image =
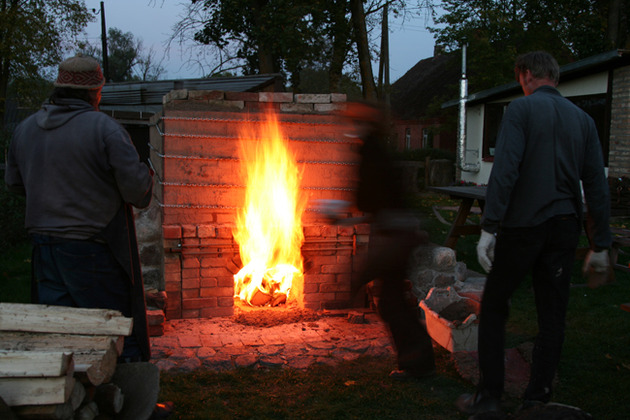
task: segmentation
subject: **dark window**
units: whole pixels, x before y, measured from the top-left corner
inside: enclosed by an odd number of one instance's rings
[[[605,166],[608,166],[609,125],[609,114],[610,108],[607,103],[606,94],[598,94],[596,95],[592,95],[569,97],[568,99],[585,111],[593,118],[596,126],[602,148]]]

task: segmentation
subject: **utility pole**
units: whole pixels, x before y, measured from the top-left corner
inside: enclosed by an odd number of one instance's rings
[[[105,81],[110,81],[108,60],[107,39],[107,30],[106,26],[105,17],[104,2],[102,1],[100,2],[101,20],[101,30],[102,32],[101,36],[102,42],[102,55],[103,69]]]
[[[384,62],[384,85],[383,96],[384,102],[389,108],[390,102],[390,68],[389,37],[388,14],[388,4],[386,3],[383,10],[383,21],[382,42],[382,46]]]
[[[389,40],[388,36],[389,32],[388,25],[388,4],[385,4],[383,9],[381,33],[381,46],[379,60],[378,89],[379,98],[384,104],[388,106],[390,105],[389,83],[390,82],[389,75]]]

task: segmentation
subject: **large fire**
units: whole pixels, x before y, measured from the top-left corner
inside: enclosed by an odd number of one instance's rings
[[[264,121],[246,123],[241,127],[240,138],[243,175],[246,182],[245,203],[242,211],[237,214],[234,237],[239,245],[240,255],[244,267],[234,276],[235,295],[253,306],[274,305],[284,302],[289,296],[293,281],[303,276],[303,262],[300,250],[304,240],[301,219],[306,205],[299,188],[301,175],[294,156],[288,151],[288,142],[282,135],[275,112],[267,112]]]

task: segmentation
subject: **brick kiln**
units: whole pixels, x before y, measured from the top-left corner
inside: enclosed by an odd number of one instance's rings
[[[163,113],[154,117],[151,139],[151,162],[156,172],[155,198],[161,209],[164,259],[164,277],[167,296],[167,317],[172,318],[190,318],[228,316],[234,314],[234,276],[242,266],[238,246],[233,237],[236,214],[243,205],[245,187],[239,167],[242,163],[239,154],[239,127],[264,119],[262,111],[271,108],[275,111],[283,133],[302,173],[300,189],[309,201],[320,199],[354,200],[358,165],[358,142],[344,135],[344,127],[335,112],[345,107],[345,95],[303,95],[287,93],[241,93],[179,90],[170,92],[164,99]],[[299,307],[310,309],[356,307],[351,294],[351,284],[358,275],[366,255],[369,225],[334,226],[327,223],[312,206],[307,206],[302,218],[304,240],[301,251],[304,262],[304,277],[292,286],[291,295]],[[349,218],[359,214],[348,213]]]

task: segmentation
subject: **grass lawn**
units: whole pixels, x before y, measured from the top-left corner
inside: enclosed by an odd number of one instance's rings
[[[314,366],[304,371],[284,369],[242,369],[225,372],[198,371],[185,374],[162,373],[160,400],[175,402],[175,411],[169,419],[426,419],[464,419],[455,410],[453,401],[460,393],[474,391],[473,386],[459,377],[449,352],[437,349],[438,376],[422,382],[399,383],[393,382],[386,376],[393,367],[393,360],[365,357],[336,366]],[[578,260],[575,268],[567,324],[567,333],[553,401],[580,407],[593,415],[595,419],[624,419],[629,417],[630,403],[626,392],[630,389],[630,313],[621,310],[619,305],[630,302],[630,274],[617,271],[615,283],[595,289],[586,288]],[[30,251],[28,246],[20,245],[0,257],[0,301],[26,302],[28,298],[29,266]],[[513,297],[511,316],[507,326],[507,346],[512,347],[533,340],[536,333],[536,318],[530,284],[527,280]],[[439,221],[432,207],[447,208],[457,204],[444,196],[424,194],[417,199],[417,207],[424,216],[424,226],[433,242],[442,244],[449,227]],[[470,269],[482,272],[476,260],[476,236],[461,238],[457,246],[457,259],[466,263]],[[455,212],[438,209],[442,218],[452,221]],[[507,397],[505,405],[514,409],[520,401]],[[621,227],[630,221],[613,221]]]

